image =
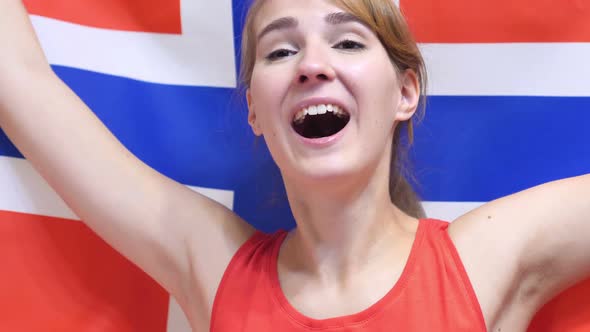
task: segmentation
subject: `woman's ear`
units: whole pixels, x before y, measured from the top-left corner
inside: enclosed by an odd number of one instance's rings
[[[400,98],[396,115],[396,120],[401,121],[409,120],[415,114],[420,98],[420,85],[416,73],[410,69],[406,69],[400,76]]]
[[[247,89],[246,93],[246,97],[248,106],[248,122],[252,129],[254,134],[257,136],[261,136],[262,132],[258,123],[253,103],[250,89]]]

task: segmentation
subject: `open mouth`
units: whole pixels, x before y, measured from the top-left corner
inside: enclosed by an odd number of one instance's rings
[[[292,122],[293,129],[300,135],[306,138],[312,139],[332,136],[340,131],[346,126],[350,119],[350,115],[344,110],[338,106],[334,105],[317,105],[305,108],[297,112]]]

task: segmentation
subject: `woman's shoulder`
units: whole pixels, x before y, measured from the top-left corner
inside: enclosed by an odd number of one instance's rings
[[[260,230],[256,230],[239,248],[236,252],[229,265],[228,269],[239,262],[250,264],[256,260],[268,259],[279,249],[280,245],[289,232],[285,230],[281,229],[271,232],[265,232]]]

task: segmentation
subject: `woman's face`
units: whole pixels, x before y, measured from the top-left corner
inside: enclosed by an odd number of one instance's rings
[[[410,119],[419,95],[415,75],[411,72],[398,75],[379,39],[368,27],[329,1],[325,0],[267,0],[255,19],[256,58],[248,93],[249,121],[256,134],[262,134],[283,175],[287,177],[321,179],[350,175],[369,170],[390,156],[389,151],[396,122]]]

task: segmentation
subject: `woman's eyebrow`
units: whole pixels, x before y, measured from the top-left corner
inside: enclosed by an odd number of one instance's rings
[[[329,14],[325,17],[326,24],[327,23],[331,25],[336,25],[348,23],[358,23],[363,25],[366,26],[366,23],[363,21],[358,17],[350,13],[346,12],[337,12]]]
[[[298,20],[294,17],[289,16],[280,18],[273,21],[264,28],[257,36],[257,40],[259,40],[265,35],[272,31],[279,30],[296,28],[299,24]],[[337,12],[328,14],[325,18],[325,22],[330,25],[336,25],[349,23],[353,22],[363,24],[361,25],[367,26],[367,24],[359,18],[351,13],[343,12]]]
[[[283,17],[273,21],[264,28],[258,35],[257,40],[259,40],[265,35],[271,32],[272,31],[286,29],[291,29],[297,27],[299,22],[296,18],[292,17]]]

